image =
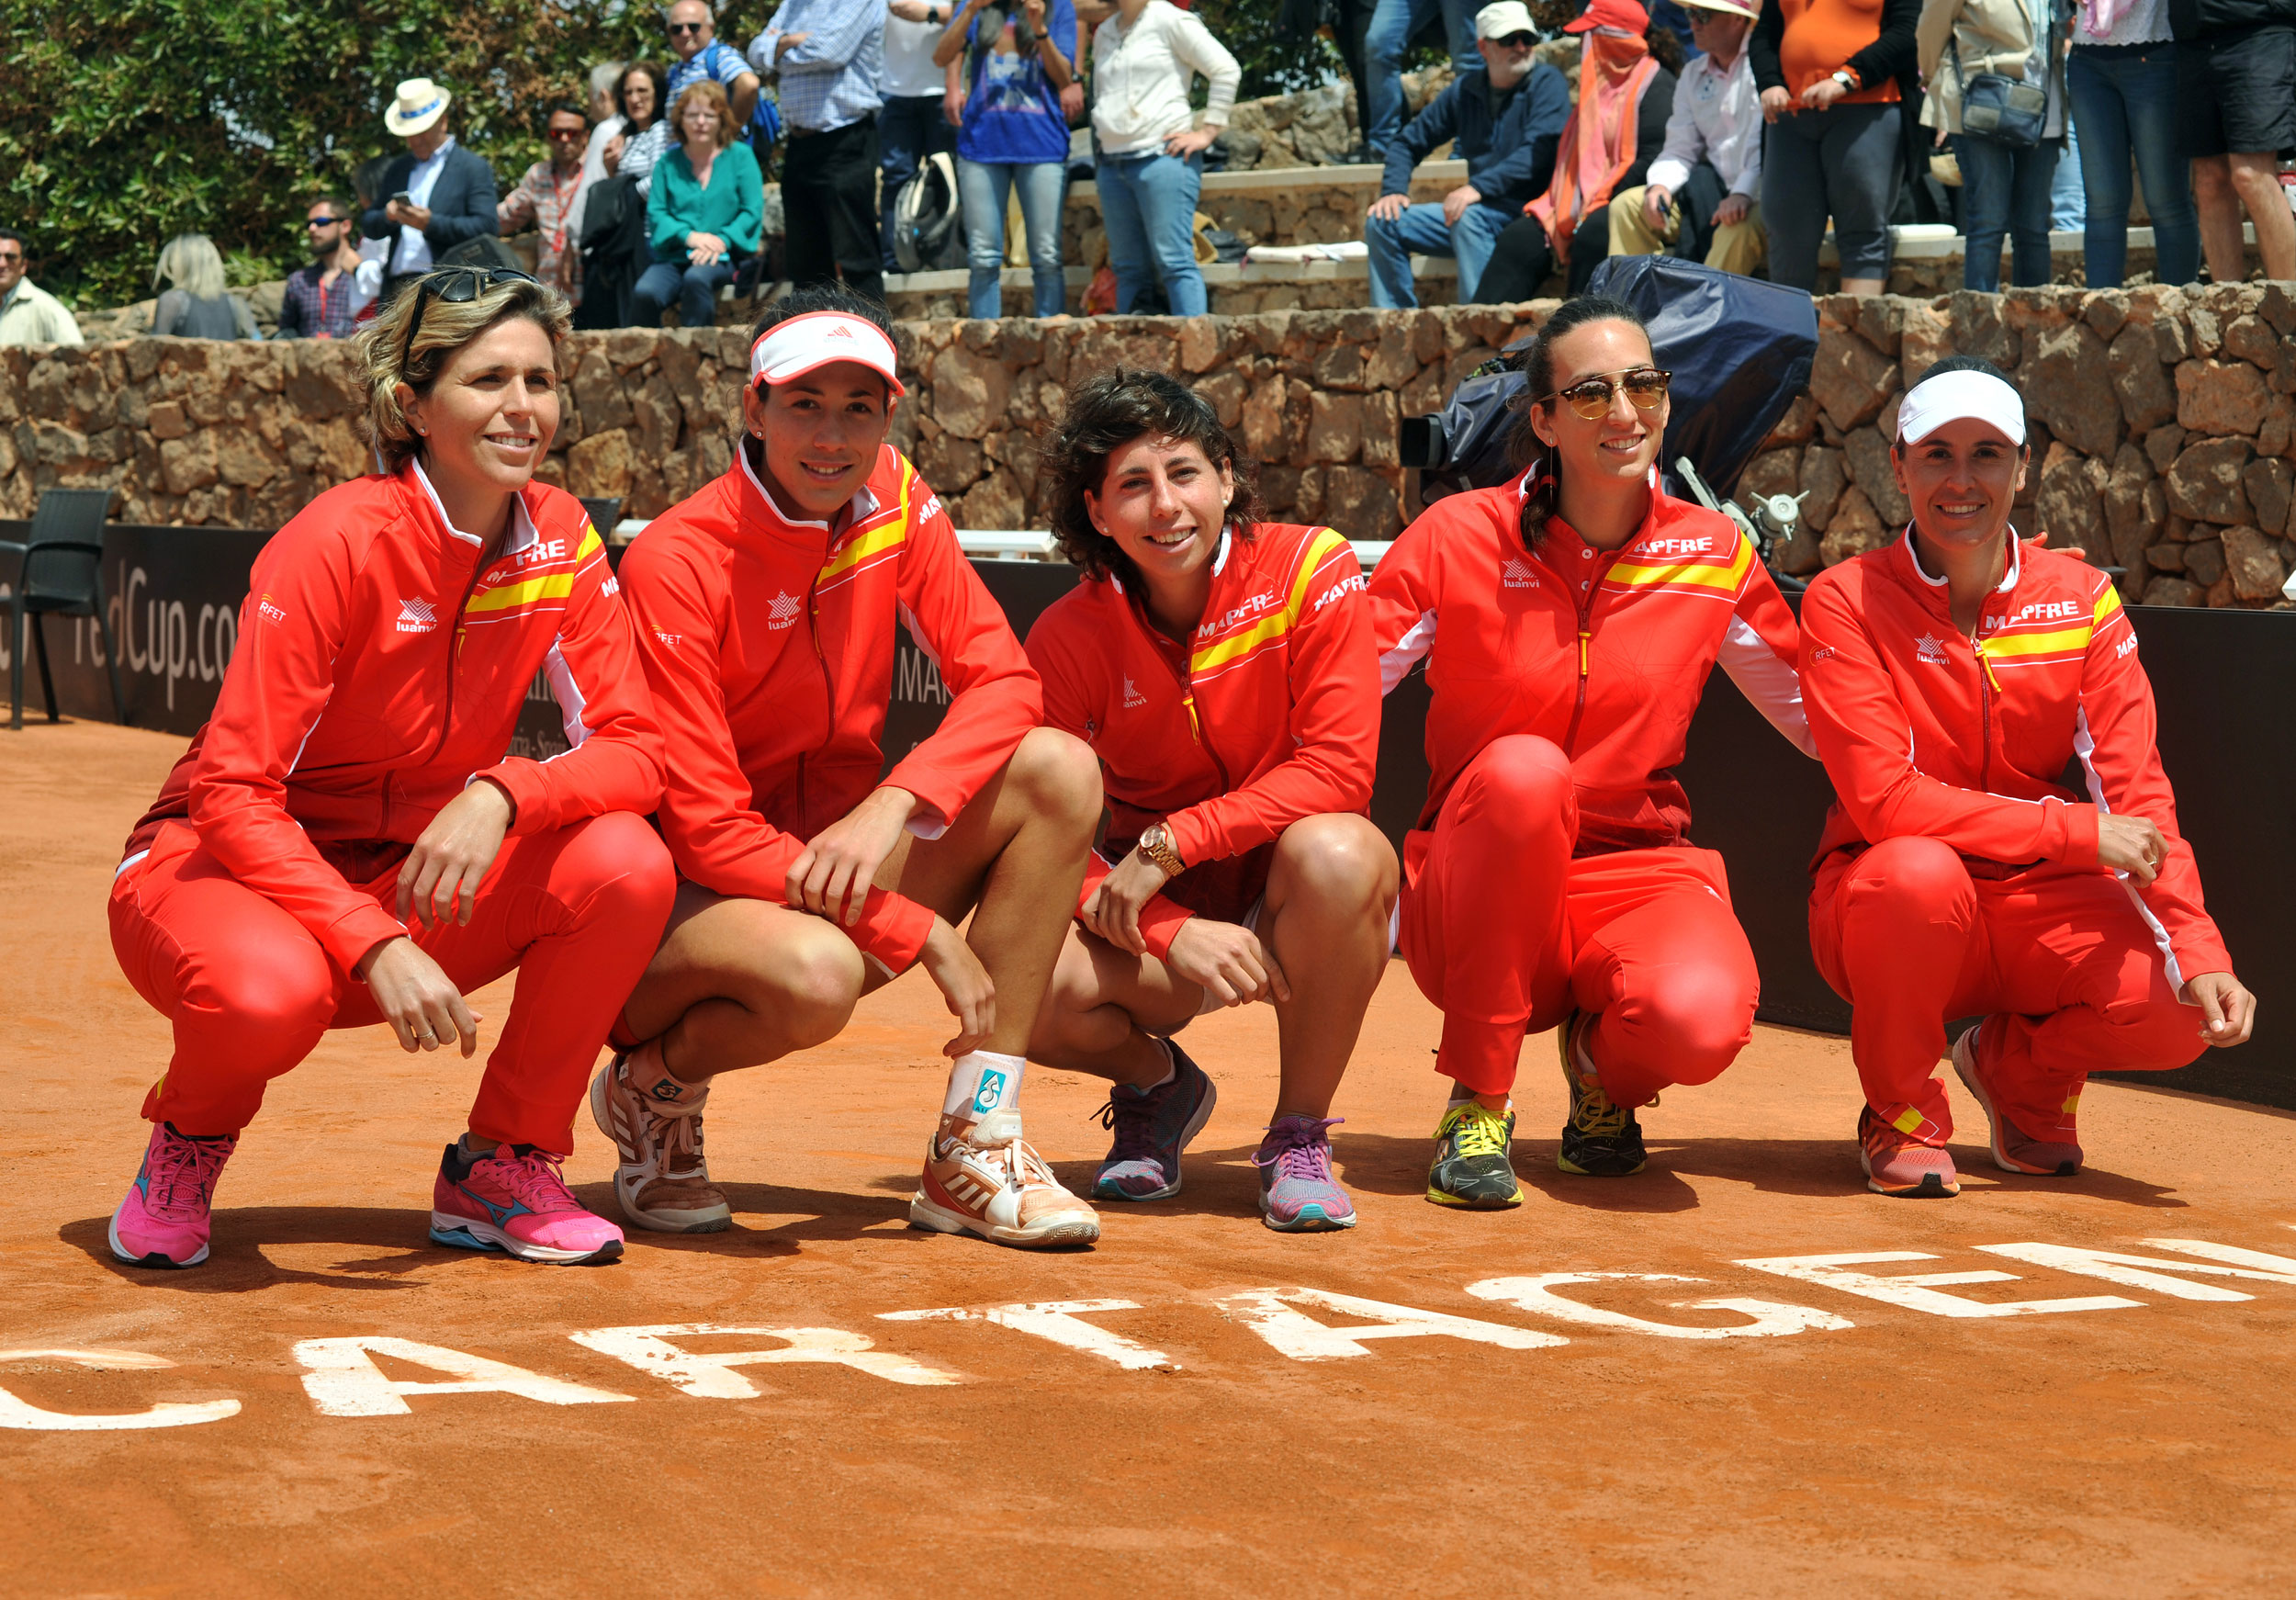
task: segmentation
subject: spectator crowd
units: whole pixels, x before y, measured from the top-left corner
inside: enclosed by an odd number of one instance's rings
[[[2130,217],[2141,191],[2161,282],[2244,277],[2248,226],[2267,277],[2296,279],[2296,229],[2280,165],[2296,149],[2296,0],[1284,0],[1286,27],[1327,20],[1357,85],[1365,141],[1353,155],[1381,169],[1362,236],[1373,306],[1414,306],[1413,256],[1453,257],[1459,299],[1501,302],[1582,288],[1605,257],[1663,253],[1812,290],[1829,236],[1844,291],[1882,292],[1896,225],[1943,224],[1964,237],[1964,287],[2018,286],[2050,281],[2052,230],[2079,229],[2089,287],[2124,282]],[[726,293],[833,281],[882,299],[887,273],[964,265],[971,316],[1001,316],[1007,250],[1024,247],[1038,318],[1068,310],[1061,213],[1075,177],[1096,180],[1109,264],[1086,309],[1203,314],[1199,193],[1240,87],[1240,64],[1183,0],[783,0],[745,50],[719,39],[708,0],[677,0],[665,10],[659,59],[599,64],[582,96],[539,107],[546,154],[503,191],[488,162],[456,140],[454,89],[424,76],[400,83],[380,120],[397,148],[359,169],[356,194],[312,200],[300,223],[309,256],[280,292],[276,337],[348,337],[406,284],[442,265],[529,271],[566,291],[583,327],[709,322]],[[159,252],[151,332],[213,339],[262,337],[213,241],[187,232]],[[28,278],[25,238],[0,228],[0,344],[78,343],[74,317]],[[1411,43],[1440,38],[1453,75],[1412,116],[1401,74]],[[1443,153],[1465,163],[1465,179],[1437,199],[1412,201],[1414,170]]]

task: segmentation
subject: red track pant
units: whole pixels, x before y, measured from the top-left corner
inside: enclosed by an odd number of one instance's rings
[[[1811,903],[1811,944],[1820,973],[1853,1007],[1851,1049],[1867,1100],[1878,1116],[1925,1143],[1942,1146],[1953,1128],[1944,1091],[1933,1075],[1946,1049],[1948,1019],[1984,1015],[1979,1060],[2000,1111],[2031,1138],[2070,1139],[2080,1090],[2092,1070],[2168,1070],[2189,1064],[2203,1051],[2201,1009],[2178,1003],[2162,949],[2124,884],[2111,874],[2028,872],[2002,879],[1974,878],[1958,854],[1936,839],[1908,837],[1887,839],[1853,857],[1836,856],[1820,867]]]
[[[612,1020],[652,956],[675,889],[668,851],[642,818],[614,812],[548,832],[508,839],[483,884],[470,924],[415,930],[416,941],[466,994],[517,967],[515,998],[486,1066],[468,1125],[478,1136],[571,1153],[573,1116]],[[116,879],[108,908],[114,950],[131,986],[174,1024],[174,1052],[166,1073],[146,1096],[142,1115],[197,1136],[237,1132],[255,1118],[268,1081],[298,1066],[328,1029],[370,1026],[382,1020],[366,986],[340,971],[309,932],[276,903],[238,881],[201,847],[188,825],[165,827],[151,853]],[[366,887],[388,907],[395,902],[396,871]]]
[[[1703,1084],[1719,1076],[1748,1042],[1760,985],[1750,947],[1730,907],[1721,857],[1690,847],[1640,850],[1573,859],[1578,817],[1568,758],[1550,740],[1518,734],[1496,738],[1461,773],[1429,835],[1414,835],[1401,912],[1401,948],[1419,987],[1445,1014],[1436,1071],[1473,1091],[1495,1095],[1512,1087],[1524,1036],[1556,1027],[1575,1008],[1596,1019],[1582,1039],[1607,1093],[1623,1106],[1645,1105],[1669,1084]]]

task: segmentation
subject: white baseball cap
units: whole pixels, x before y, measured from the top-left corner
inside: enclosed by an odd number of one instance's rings
[[[856,362],[879,373],[885,380],[891,399],[904,398],[906,391],[897,377],[895,348],[883,330],[865,319],[835,310],[802,314],[773,325],[752,344],[749,366],[750,382],[778,385],[835,362]]]
[[[1980,421],[1997,429],[2012,444],[2022,446],[2027,440],[2024,401],[2016,389],[1995,374],[1963,368],[1923,377],[1904,397],[1897,418],[1897,441],[1900,445],[1916,444],[1948,422],[1965,419]]]
[[[451,102],[451,93],[426,77],[401,81],[396,87],[394,102],[386,111],[386,124],[390,133],[402,137],[421,133],[433,126],[444,116]]]
[[[1501,39],[1520,33],[1536,34],[1537,30],[1525,4],[1521,0],[1495,0],[1476,12],[1475,29],[1477,39]]]

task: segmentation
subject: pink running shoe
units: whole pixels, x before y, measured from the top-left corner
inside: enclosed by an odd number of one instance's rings
[[[1965,1031],[1954,1042],[1951,1058],[1957,1076],[1987,1115],[1990,1130],[1990,1149],[1997,1166],[2005,1171],[2029,1175],[2068,1177],[2077,1173],[2083,1159],[2083,1150],[2077,1141],[2043,1141],[2029,1136],[1998,1110],[1984,1077],[1978,1053],[1978,1041],[1984,1021]],[[2070,1123],[2077,1110],[2079,1086],[2065,1104],[2064,1115]]]
[[[223,1166],[237,1146],[237,1135],[196,1138],[180,1134],[169,1122],[154,1124],[139,1175],[111,1220],[108,1236],[113,1255],[125,1263],[157,1268],[181,1268],[200,1265],[209,1255],[211,1195]]]
[[[1880,1119],[1868,1105],[1861,1108],[1859,1125],[1861,1158],[1872,1191],[1897,1198],[1949,1198],[1958,1194],[1958,1177],[1951,1156],[1946,1150],[1921,1143]]]
[[[498,1249],[522,1259],[557,1264],[611,1261],[623,1254],[624,1235],[617,1226],[581,1208],[558,1172],[564,1157],[529,1145],[501,1144],[493,1155],[466,1162],[458,1143],[447,1145],[435,1184],[430,1234],[433,1242],[470,1250]]]

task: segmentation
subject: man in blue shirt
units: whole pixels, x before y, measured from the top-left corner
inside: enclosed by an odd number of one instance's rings
[[[884,295],[877,182],[876,114],[882,103],[882,55],[886,10],[864,0],[784,0],[766,29],[750,43],[747,57],[760,73],[776,74],[787,141],[782,175],[783,215],[793,220],[786,236],[787,269],[793,286],[838,279],[881,302]]]
[[[1496,0],[1476,14],[1477,47],[1483,67],[1462,74],[1424,107],[1387,149],[1381,196],[1370,208],[1364,225],[1373,307],[1405,308],[1416,306],[1410,254],[1454,255],[1458,263],[1458,300],[1470,301],[1499,232],[1547,187],[1570,105],[1568,83],[1555,67],[1532,61],[1537,35],[1523,0]],[[1412,169],[1446,140],[1468,164],[1468,180],[1436,203],[1413,205],[1407,199]]]
[[[708,77],[726,88],[737,130],[751,130],[760,97],[760,81],[738,51],[715,39],[713,16],[705,0],[677,0],[666,13],[666,26],[673,59],[667,70],[667,101],[660,113],[674,123],[678,96],[693,83]],[[764,152],[752,137],[753,151],[762,159]]]

